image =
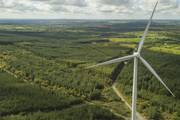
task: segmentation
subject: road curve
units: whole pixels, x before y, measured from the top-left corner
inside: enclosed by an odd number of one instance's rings
[[[126,101],[124,97],[119,91],[116,87],[116,82],[115,85],[114,83],[112,87],[114,91],[117,95],[125,104],[132,112],[132,108],[130,104]],[[141,114],[137,112],[136,114],[137,116],[137,120],[146,120]]]

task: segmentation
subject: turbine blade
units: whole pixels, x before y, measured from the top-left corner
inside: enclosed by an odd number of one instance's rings
[[[88,67],[87,66],[88,69],[91,68],[100,66],[107,65],[120,62],[128,60],[135,57],[135,55],[130,55],[128,56],[127,56],[115,59],[105,62],[95,65]]]
[[[152,22],[152,19],[156,10],[157,4],[158,6],[158,0],[157,3],[156,3],[151,16],[145,30],[141,39],[140,44],[139,42],[138,52],[140,53],[142,49],[144,42],[149,30],[149,28]]]
[[[147,68],[149,70],[150,70],[151,73],[159,80],[162,85],[163,83],[163,85],[171,94],[171,95],[175,97],[175,95],[173,93],[167,86],[159,76],[156,72],[146,60],[141,57],[139,57],[142,62]]]

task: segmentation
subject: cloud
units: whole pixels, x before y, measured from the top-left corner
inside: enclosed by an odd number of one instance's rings
[[[47,15],[47,16],[51,16],[51,14],[69,14],[74,16],[77,15],[86,14],[86,16],[92,15],[97,16],[99,16],[104,15],[104,16],[112,14],[112,15],[129,17],[130,18],[137,15],[137,17],[145,15],[151,11],[154,5],[157,0],[0,0],[0,10],[2,11],[6,11],[7,15],[14,12],[18,12],[20,14],[24,14],[28,13],[32,14],[43,13]],[[177,1],[175,0],[160,0],[160,3],[158,7],[160,9],[165,9],[169,7],[169,8],[176,5]],[[180,9],[176,9],[174,14],[180,13]],[[1,12],[0,15],[2,14]]]
[[[97,2],[103,5],[103,4],[108,5],[117,6],[121,6],[124,5],[122,6],[126,5],[128,6],[134,1],[132,0],[96,0],[96,2]]]
[[[51,0],[49,3],[51,4],[62,5],[72,6],[83,7],[87,6],[87,4],[86,0]]]
[[[42,3],[44,2],[36,2],[29,0],[15,0],[17,1],[13,0],[1,0],[0,3],[0,9],[8,12],[17,12],[21,13],[30,12],[35,12],[39,11],[50,10],[48,9],[49,5],[47,4]]]

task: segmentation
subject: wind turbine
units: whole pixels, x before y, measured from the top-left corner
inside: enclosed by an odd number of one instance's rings
[[[91,68],[101,66],[107,65],[115,63],[117,63],[125,61],[132,59],[134,59],[134,68],[133,79],[133,83],[132,100],[132,120],[136,120],[136,110],[137,94],[137,85],[138,69],[138,60],[140,60],[149,71],[155,76],[164,87],[168,90],[171,95],[175,97],[175,96],[172,92],[163,81],[156,72],[151,66],[141,55],[142,48],[144,44],[144,42],[149,30],[149,28],[152,22],[152,19],[156,10],[156,8],[158,4],[158,2],[156,3],[151,16],[150,17],[150,18],[145,30],[138,47],[137,51],[134,52],[134,54],[127,56],[115,59],[105,62],[89,67],[87,68]]]

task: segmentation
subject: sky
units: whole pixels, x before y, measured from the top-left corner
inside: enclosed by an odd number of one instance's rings
[[[147,19],[150,15],[155,4],[157,0],[0,0],[0,19]],[[180,4],[179,0],[159,0],[158,10],[157,10],[155,18],[158,19],[180,19],[180,9],[179,4]]]

